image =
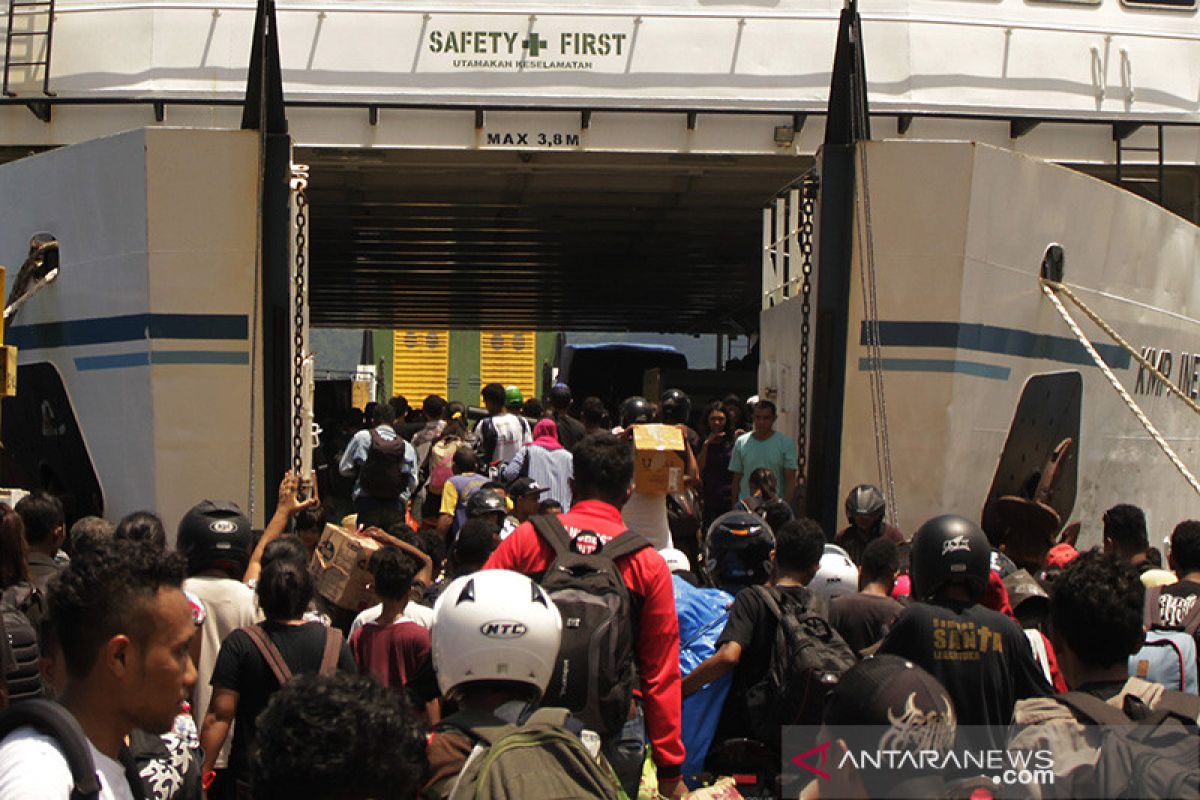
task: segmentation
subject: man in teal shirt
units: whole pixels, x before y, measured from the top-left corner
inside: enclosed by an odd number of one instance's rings
[[[738,501],[750,496],[749,477],[756,469],[767,468],[774,472],[780,495],[791,506],[795,495],[798,462],[796,444],[791,438],[772,429],[777,417],[776,405],[768,400],[759,400],[753,407],[753,430],[739,437],[734,446],[728,470],[733,474],[733,484],[736,488]]]

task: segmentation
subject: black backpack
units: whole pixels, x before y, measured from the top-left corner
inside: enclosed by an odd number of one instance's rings
[[[764,677],[747,690],[745,699],[750,729],[755,738],[765,743],[779,742],[781,725],[820,724],[826,699],[844,673],[857,663],[853,651],[826,620],[788,593],[763,586],[753,586],[752,590],[756,592],[777,621],[775,638]]]
[[[632,694],[637,678],[634,662],[636,631],[631,595],[614,561],[651,546],[644,537],[627,530],[601,546],[599,534],[583,530],[573,539],[557,516],[535,516],[530,519],[538,533],[556,551],[554,560],[544,574],[540,583],[557,605],[563,619],[562,643],[551,680],[541,704],[568,708],[589,727],[604,736],[615,732],[628,720]]]
[[[70,800],[94,800],[99,797],[101,788],[87,739],[75,718],[59,704],[47,700],[33,699],[13,706],[0,713],[0,742],[18,728],[29,726],[48,736],[57,743],[68,763],[74,785]]]
[[[367,457],[361,469],[359,480],[360,487],[367,496],[380,500],[396,500],[407,486],[408,476],[405,467],[406,442],[398,435],[392,440],[386,440],[373,428],[370,432],[370,443]]]
[[[32,620],[41,620],[44,615],[42,594],[31,584],[24,582],[8,587],[0,595],[0,664],[7,686],[8,703],[43,697],[44,691],[39,667],[40,651],[37,631]]]
[[[1194,696],[1167,690],[1152,711],[1135,695],[1126,695],[1123,711],[1093,695],[1083,692],[1069,692],[1058,697],[1080,721],[1101,724],[1100,757],[1090,775],[1092,783],[1088,796],[1122,798],[1179,798],[1200,796],[1200,764],[1197,760],[1200,744],[1196,721],[1200,705]]]

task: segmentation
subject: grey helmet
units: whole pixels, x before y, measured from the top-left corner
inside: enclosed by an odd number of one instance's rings
[[[882,518],[886,508],[886,501],[882,492],[878,487],[870,484],[860,484],[852,489],[847,496],[845,502],[845,509],[848,521],[853,525],[854,517],[858,515]]]

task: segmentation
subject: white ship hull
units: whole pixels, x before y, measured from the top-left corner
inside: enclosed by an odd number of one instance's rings
[[[262,441],[251,430],[262,430],[262,394],[252,386],[262,349],[253,335],[258,143],[254,132],[167,130],[137,130],[0,166],[0,257],[8,264],[10,287],[32,233],[47,232],[60,242],[61,265],[57,279],[40,290],[16,314],[7,339],[19,349],[18,397],[4,400],[5,443],[38,484],[73,497],[77,508],[101,508],[110,520],[141,509],[158,512],[170,527],[201,498],[232,500],[250,509],[253,470],[262,470]],[[98,486],[86,490],[87,481],[70,480],[82,470],[93,472]],[[264,492],[275,490],[256,482],[259,525]],[[45,366],[35,382],[30,368]],[[80,497],[98,489],[99,497]]]
[[[1196,517],[1200,499],[1097,369],[1039,287],[1039,268],[1048,243],[1059,242],[1066,253],[1065,283],[1138,349],[1151,348],[1171,379],[1196,399],[1200,368],[1200,287],[1194,265],[1200,252],[1200,228],[1132,194],[1076,172],[996,148],[970,143],[879,141],[862,144],[856,200],[855,260],[852,277],[840,491],[862,482],[888,484],[876,448],[877,415],[872,406],[870,382],[873,360],[866,344],[863,274],[869,236],[874,256],[882,374],[898,522],[909,534],[931,515],[954,512],[978,519],[996,474],[1022,392],[1032,377],[1072,372],[1082,379],[1074,507],[1069,519],[1083,523],[1083,544],[1099,544],[1102,511],[1117,503],[1132,502],[1146,509],[1153,542],[1159,543],[1178,521]],[[1084,331],[1186,466],[1200,470],[1197,416],[1186,404],[1153,387],[1132,359],[1075,310]],[[760,386],[782,403],[784,430],[798,434],[798,397],[800,300],[793,296],[763,311]],[[1051,399],[1041,423],[1061,432],[1063,421],[1051,419],[1061,404]],[[1030,457],[1026,473],[1042,467]]]

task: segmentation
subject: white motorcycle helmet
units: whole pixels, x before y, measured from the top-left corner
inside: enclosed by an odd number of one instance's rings
[[[835,545],[826,543],[818,571],[808,586],[815,596],[827,603],[837,596],[858,592],[858,569],[845,550]]]
[[[455,579],[442,592],[435,605],[432,632],[432,658],[442,696],[452,697],[460,686],[475,681],[506,681],[530,684],[540,699],[552,676],[560,646],[562,625],[560,612],[544,590],[525,575],[505,570],[485,570]]]

